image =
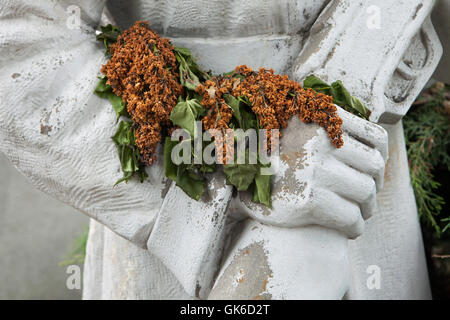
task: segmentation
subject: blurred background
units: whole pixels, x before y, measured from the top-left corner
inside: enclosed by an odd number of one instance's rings
[[[77,238],[81,237],[90,220],[78,211],[50,197],[38,190],[20,173],[14,168],[2,153],[0,153],[0,292],[0,299],[81,299],[81,290],[69,290],[66,286],[66,280],[69,275],[66,272],[66,266],[60,264],[74,258],[74,253]],[[79,260],[74,263],[80,264]]]

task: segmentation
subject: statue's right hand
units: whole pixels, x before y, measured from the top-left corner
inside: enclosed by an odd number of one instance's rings
[[[377,209],[376,192],[382,188],[387,150],[387,133],[382,127],[364,120],[338,108],[339,114],[343,120],[344,145],[337,149],[331,143],[324,129],[314,124],[304,124],[296,117],[291,119],[280,140],[279,166],[272,180],[272,209],[252,202],[249,192],[241,192],[239,196],[244,211],[251,217],[263,223],[284,227],[298,227],[308,225],[319,225],[344,232],[349,238],[355,238],[363,232],[364,220],[371,216]]]
[[[113,187],[122,174],[116,148],[112,139],[117,127],[116,116],[108,100],[97,97],[93,92],[98,82],[99,71],[106,59],[104,45],[96,41],[95,28],[99,21],[105,1],[79,0],[75,5],[69,0],[56,1],[46,0],[38,1],[28,0],[0,1],[0,152],[5,153],[15,166],[41,190],[82,211],[123,237],[142,247],[145,246],[157,213],[163,201],[162,192],[166,186],[163,182],[164,173],[161,161],[148,169],[150,183],[134,182]]]

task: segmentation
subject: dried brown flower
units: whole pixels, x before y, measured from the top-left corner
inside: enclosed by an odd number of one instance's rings
[[[235,68],[233,75],[221,76],[214,77],[197,87],[197,92],[203,96],[202,104],[209,110],[208,115],[203,118],[204,129],[228,129],[232,114],[232,109],[225,103],[223,96],[226,92],[236,97],[247,96],[252,105],[252,111],[258,116],[260,127],[268,130],[285,128],[289,119],[296,114],[305,123],[313,122],[324,128],[331,140],[332,144],[338,148],[343,145],[342,132],[342,120],[336,113],[337,109],[331,96],[316,92],[311,89],[305,89],[298,83],[289,79],[287,75],[276,75],[272,69],[259,69],[258,74],[244,64]],[[241,77],[236,77],[236,75],[244,76],[245,80]],[[270,130],[267,138],[270,139]]]
[[[114,93],[122,98],[127,106],[127,110],[131,116],[136,126],[135,135],[136,143],[141,153],[141,160],[144,164],[151,165],[156,159],[154,155],[157,146],[161,139],[163,130],[171,128],[170,114],[183,90],[178,80],[176,59],[169,39],[162,38],[155,32],[150,29],[147,21],[137,21],[134,25],[119,36],[117,42],[110,47],[111,59],[102,67],[101,72],[106,75],[108,84],[112,87]]]

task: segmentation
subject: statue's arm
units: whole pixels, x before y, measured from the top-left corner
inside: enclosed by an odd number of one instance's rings
[[[106,59],[102,45],[96,41],[94,29],[98,23],[103,9],[104,1],[78,1],[74,7],[72,1],[9,1],[1,0],[0,8],[0,151],[4,152],[14,165],[41,190],[82,211],[124,237],[144,248],[157,212],[162,202],[163,178],[161,167],[157,165],[149,170],[151,183],[123,183],[113,189],[114,183],[122,176],[116,150],[111,138],[116,128],[116,118],[109,102],[99,98],[93,94],[100,68]],[[78,29],[76,16],[78,8],[81,15]]]
[[[401,120],[434,71],[442,54],[442,48],[429,17],[435,1],[424,1],[416,0],[403,2],[375,1],[365,2],[333,0],[320,16],[311,30],[310,35],[294,66],[294,75],[299,82],[312,72],[329,83],[341,79],[349,91],[363,101],[372,111],[371,121],[383,124],[389,135],[389,161],[386,168],[386,183],[377,198],[379,208],[375,217],[368,222],[363,236],[349,243],[349,254],[353,269],[349,298],[364,299],[413,299],[430,297],[428,279],[419,223],[409,173]],[[382,273],[381,290],[371,290],[366,286],[367,268],[372,265],[379,267]],[[414,261],[414,268],[403,261]]]
[[[377,123],[395,124],[405,114],[432,74],[438,63],[442,54],[442,47],[430,19],[430,14],[435,1],[414,0],[394,3],[381,0],[366,2],[343,0],[332,0],[317,19],[310,31],[310,35],[293,66],[293,73],[296,80],[301,81],[307,76],[312,73],[330,83],[340,79],[351,93],[363,101],[372,112],[370,120]]]

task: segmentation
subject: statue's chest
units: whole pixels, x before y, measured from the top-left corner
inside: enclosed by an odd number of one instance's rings
[[[260,35],[293,34],[309,28],[329,0],[307,0],[303,1],[293,0],[127,0],[109,0],[108,8],[118,23],[123,27],[127,27],[137,20],[142,19],[149,20],[152,28],[167,36],[174,37],[242,37]]]

